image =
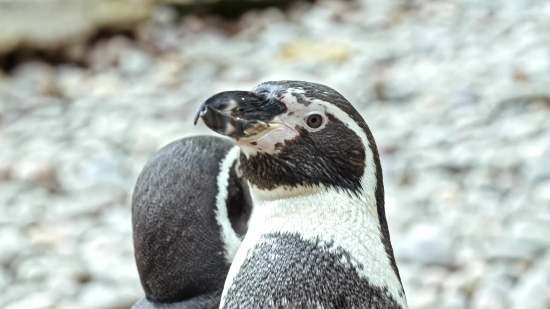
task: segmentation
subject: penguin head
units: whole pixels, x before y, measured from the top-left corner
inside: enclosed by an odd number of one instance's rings
[[[205,101],[200,108],[195,121],[200,117],[210,129],[233,139],[241,148],[241,166],[246,177],[253,188],[265,191],[291,191],[298,188],[302,191],[321,190],[329,188],[346,191],[351,194],[360,195],[365,186],[370,186],[374,192],[377,182],[379,161],[375,143],[369,128],[359,113],[343,96],[333,89],[320,84],[300,81],[272,81],[260,84],[251,91],[230,91],[217,94]]]

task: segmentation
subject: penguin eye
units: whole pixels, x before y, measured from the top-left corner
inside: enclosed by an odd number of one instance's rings
[[[322,124],[323,120],[322,116],[318,114],[311,114],[313,115],[309,115],[306,119],[306,124],[311,128],[316,129],[314,128],[319,128]]]

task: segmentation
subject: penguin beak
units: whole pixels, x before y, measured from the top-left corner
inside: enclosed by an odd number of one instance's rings
[[[275,117],[286,111],[286,106],[278,101],[270,98],[268,94],[261,94],[245,91],[230,91],[217,94],[206,100],[200,107],[194,121],[195,125],[200,117],[209,128],[218,133],[232,138],[236,140],[257,138],[270,130],[272,125],[271,122]]]

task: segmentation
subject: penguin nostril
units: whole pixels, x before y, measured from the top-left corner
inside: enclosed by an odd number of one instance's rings
[[[204,103],[200,108],[196,115],[195,116],[194,121],[194,125],[196,125],[198,121],[198,119],[202,117],[207,114],[208,110],[206,105]]]
[[[205,106],[204,105],[200,111],[199,110],[199,115],[200,117],[204,116],[207,112],[207,107]]]

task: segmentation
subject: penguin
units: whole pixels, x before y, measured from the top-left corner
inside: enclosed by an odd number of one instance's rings
[[[383,176],[377,147],[371,131],[360,114],[343,96],[333,89],[324,85],[301,81],[273,81],[260,84],[250,91],[228,91],[214,95],[202,104],[195,118],[195,125],[199,118],[212,130],[233,139],[241,149],[240,160],[243,177],[247,180],[254,203],[254,211],[249,221],[249,229],[233,261],[224,286],[220,308],[350,308],[406,309],[408,305],[394,256],[385,214]]]
[[[202,309],[219,308],[224,282],[233,258],[247,230],[247,224],[252,208],[252,202],[247,184],[243,179],[239,167],[239,148],[227,138],[208,136],[195,136],[177,140],[163,147],[149,159],[138,177],[132,197],[132,218],[135,258],[141,283],[146,296],[133,305],[132,309]]]

